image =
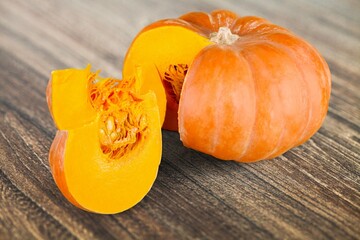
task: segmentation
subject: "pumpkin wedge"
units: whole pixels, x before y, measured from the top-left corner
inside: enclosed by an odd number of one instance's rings
[[[144,94],[138,93],[136,79],[120,80],[109,78],[104,79],[99,77],[97,73],[91,72],[89,66],[84,70],[72,69],[54,71],[48,85],[47,92],[48,105],[58,130],[50,150],[49,158],[52,174],[57,185],[65,197],[76,206],[85,210],[98,213],[109,214],[121,212],[130,208],[140,201],[149,191],[157,175],[158,167],[160,163],[162,147],[159,113],[155,94],[151,92]]]
[[[167,96],[166,116],[163,128],[173,130],[178,128],[182,142],[186,146],[224,160],[234,160],[242,162],[250,162],[273,158],[306,141],[320,128],[327,112],[331,88],[331,75],[327,64],[317,50],[304,40],[285,29],[259,17],[240,17],[231,11],[217,10],[211,13],[195,12],[186,14],[177,19],[162,20],[145,27],[134,40],[126,56],[123,70],[124,76],[132,76],[136,71],[136,67],[145,66],[144,73],[151,72],[155,68],[161,79],[155,77],[147,80],[157,94],[162,97],[161,84]]]

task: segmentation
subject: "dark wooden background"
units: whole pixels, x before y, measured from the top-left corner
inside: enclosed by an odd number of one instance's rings
[[[45,1],[0,0],[0,239],[240,239],[360,239],[360,70],[360,2],[356,0],[292,0],[288,1],[274,0],[193,1],[183,0],[162,1],[158,0],[137,0],[73,1],[69,0]],[[228,8],[242,15],[259,15],[290,29],[316,46],[326,59],[331,69],[333,86],[329,112],[323,127],[308,142],[271,161],[264,161],[253,164],[239,164],[232,162],[224,162],[183,147],[177,133],[163,131],[163,157],[157,180],[149,194],[135,207],[123,213],[115,215],[98,215],[82,211],[69,204],[60,193],[54,183],[50,173],[47,156],[55,131],[45,100],[45,89],[51,70],[71,67],[82,68],[92,62],[94,69],[103,69],[103,76],[121,77],[121,70],[125,53],[132,39],[142,27],[160,18],[173,18],[189,11],[210,11],[217,8]]]

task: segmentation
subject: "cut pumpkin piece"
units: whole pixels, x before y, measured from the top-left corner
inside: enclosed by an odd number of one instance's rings
[[[126,80],[102,79],[95,73],[90,72],[90,67],[83,70],[77,70],[73,69],[54,71],[47,92],[47,99],[55,122],[59,128],[50,150],[49,159],[53,176],[57,185],[65,197],[77,207],[93,212],[106,214],[117,213],[129,209],[137,203],[147,194],[156,178],[162,150],[160,120],[155,93],[137,94],[136,79]],[[78,89],[78,95],[74,92]],[[74,119],[75,115],[80,119]],[[82,115],[87,117],[82,119]]]
[[[124,63],[123,76],[131,77],[136,75],[136,68],[141,67],[145,82],[141,86],[141,93],[146,92],[150,89],[153,90],[158,97],[158,105],[161,113],[166,113],[166,115],[160,115],[160,120],[163,124],[164,129],[176,131],[178,128],[177,114],[182,84],[189,67],[193,60],[200,50],[213,43],[206,37],[209,33],[207,30],[199,29],[186,23],[185,21],[178,19],[173,20],[162,20],[147,27],[140,32],[133,42],[126,55]]]

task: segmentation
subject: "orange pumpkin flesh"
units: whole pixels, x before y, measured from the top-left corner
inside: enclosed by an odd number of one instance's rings
[[[153,24],[143,30],[136,38],[129,49],[124,61],[123,76],[131,77],[136,75],[136,69],[140,66],[145,77],[140,92],[145,92],[150,89],[154,91],[157,96],[158,104],[160,112],[160,119],[163,124],[163,129],[174,130],[178,129],[177,117],[178,105],[180,96],[176,89],[181,89],[181,85],[178,81],[184,79],[187,70],[184,72],[190,65],[196,54],[202,49],[211,43],[208,38],[189,28],[179,21],[169,21],[165,20]],[[159,82],[159,75],[162,80]]]
[[[178,106],[178,123],[180,136],[185,146],[210,154],[220,159],[247,162],[273,158],[306,141],[319,129],[326,115],[330,96],[331,78],[329,69],[325,61],[317,51],[309,44],[289,31],[258,17],[239,17],[230,11],[218,10],[210,14],[198,12],[186,14],[178,19],[163,20],[150,25],[140,32],[132,44],[125,59],[123,76],[132,75],[136,66],[156,66],[159,75],[163,80],[168,67],[178,64],[187,64],[189,68],[184,79],[178,105],[171,103],[172,95],[166,91],[169,87],[163,84],[168,99],[164,128],[174,130],[177,123],[176,110]],[[158,81],[155,77],[149,80],[150,85],[160,89],[164,81]],[[144,70],[151,73],[153,68],[149,67]]]
[[[140,201],[150,189],[156,177],[161,157],[161,134],[159,114],[155,93],[139,94],[138,92],[136,80],[128,80],[102,79],[95,73],[90,72],[90,67],[83,70],[77,70],[73,69],[54,71],[47,90],[48,105],[54,120],[59,129],[51,147],[49,157],[50,165],[56,184],[68,200],[78,207],[92,212],[108,214],[121,212],[130,208]],[[84,120],[81,116],[85,116]]]

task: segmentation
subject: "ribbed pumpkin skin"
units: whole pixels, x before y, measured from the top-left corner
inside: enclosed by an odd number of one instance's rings
[[[179,131],[182,142],[186,146],[224,160],[235,160],[241,162],[250,162],[266,159],[270,159],[280,155],[288,150],[305,142],[320,128],[327,112],[331,88],[331,76],[328,66],[316,49],[302,39],[287,30],[258,17],[239,17],[228,11],[219,10],[210,14],[202,13],[191,13],[180,17],[189,23],[201,28],[208,29],[212,32],[217,32],[219,27],[225,26],[240,37],[236,42],[230,45],[214,44],[203,49],[195,58],[185,79],[179,104]]]

